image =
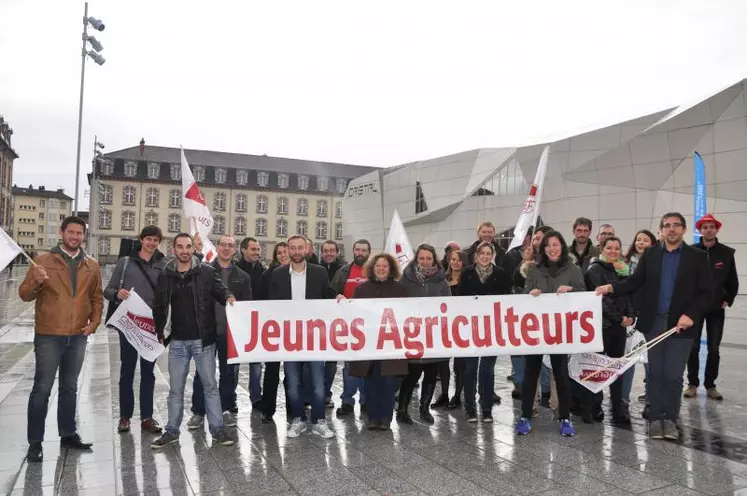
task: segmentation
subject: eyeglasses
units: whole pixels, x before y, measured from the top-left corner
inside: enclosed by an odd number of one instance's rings
[[[237,246],[234,244],[224,243],[220,243],[219,246],[229,248],[234,248]]]
[[[662,229],[675,229],[682,228],[684,224],[680,223],[668,223],[662,225]]]

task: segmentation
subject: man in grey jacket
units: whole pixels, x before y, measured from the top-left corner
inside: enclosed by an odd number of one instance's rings
[[[112,309],[128,297],[133,289],[152,309],[155,287],[159,274],[165,266],[164,255],[157,249],[163,237],[161,230],[156,226],[145,226],[139,236],[141,247],[138,253],[119,259],[104,294]],[[136,349],[130,344],[122,333],[118,331],[120,343],[120,357],[119,402],[120,416],[118,432],[122,433],[130,431],[130,420],[134,411],[134,396],[133,387],[135,371],[139,356]],[[154,373],[154,362],[140,358],[140,372],[141,378],[139,394],[141,427],[143,431],[159,434],[162,429],[153,417],[153,399],[155,378]]]

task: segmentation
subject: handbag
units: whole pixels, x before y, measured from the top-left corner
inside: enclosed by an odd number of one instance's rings
[[[107,324],[113,315],[122,300],[117,300],[108,302],[107,313],[104,323],[108,327],[112,327]],[[118,285],[118,291],[122,289],[124,279],[126,271],[129,261],[129,257],[125,257],[125,261]]]

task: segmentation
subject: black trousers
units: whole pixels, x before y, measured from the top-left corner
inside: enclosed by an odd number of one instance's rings
[[[423,386],[430,385],[435,386],[437,382],[437,372],[441,362],[435,362],[431,363],[408,363],[408,374],[405,378],[400,388],[400,402],[405,394],[412,394],[420,378],[421,374],[424,376],[423,381]]]
[[[522,389],[522,416],[531,420],[536,393],[537,386],[542,366],[543,355],[527,355],[525,358],[525,374]],[[568,370],[568,359],[567,355],[550,355],[551,363],[555,380],[558,397],[558,417],[561,419],[570,419],[570,388]]]
[[[612,358],[619,358],[625,355],[626,335],[626,329],[620,326],[608,327],[603,329],[603,334],[604,354]],[[587,389],[582,387],[581,398],[581,404],[582,410],[594,410],[600,408],[603,400],[603,393],[601,392],[595,394]],[[621,376],[609,386],[613,413],[619,413],[622,405],[622,397],[623,381]]]
[[[449,361],[439,362],[437,369],[440,378],[441,390],[441,394],[448,397],[449,392],[450,372],[450,368]]]
[[[277,402],[277,392],[279,384],[280,370],[280,362],[265,362],[265,371],[263,379],[261,409],[263,413],[272,416],[276,412]]]
[[[715,387],[715,382],[717,378],[720,364],[720,356],[719,349],[723,334],[725,319],[725,309],[719,309],[706,315],[703,320],[695,323],[695,338],[687,365],[688,385],[697,387],[700,385],[699,378],[699,358],[703,324],[706,326],[708,352],[705,370],[704,386],[708,389]]]

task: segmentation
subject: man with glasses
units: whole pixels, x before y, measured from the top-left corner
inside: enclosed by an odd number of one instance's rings
[[[596,237],[598,245],[597,244],[597,248],[601,253],[601,247],[606,239],[610,237],[615,237],[615,230],[613,226],[609,224],[602,224]]]
[[[685,366],[691,350],[695,332],[693,326],[710,310],[713,298],[712,281],[707,254],[703,251],[685,244],[683,238],[686,231],[686,219],[678,211],[663,215],[660,224],[664,242],[648,249],[641,259],[633,275],[622,281],[598,287],[595,292],[599,295],[611,293],[623,295],[640,291],[640,302],[637,328],[650,341],[676,327],[677,333],[657,344],[648,351],[649,369],[647,388],[650,405],[648,418],[650,438],[677,440],[680,435],[676,425],[679,415]]]

